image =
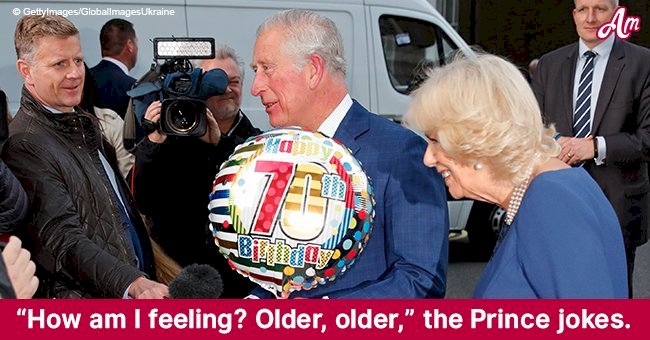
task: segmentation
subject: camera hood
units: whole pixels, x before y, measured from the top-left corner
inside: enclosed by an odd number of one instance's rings
[[[179,97],[188,97],[205,100],[211,96],[223,94],[227,88],[228,80],[226,73],[220,69],[213,69],[204,73],[200,68],[195,68],[192,73],[176,72],[172,73],[167,76],[164,81],[163,87],[168,94]]]
[[[205,100],[212,96],[216,95],[220,95],[224,93],[228,85],[228,78],[226,73],[221,69],[213,69],[206,72],[202,75],[201,83],[198,90],[197,97]]]

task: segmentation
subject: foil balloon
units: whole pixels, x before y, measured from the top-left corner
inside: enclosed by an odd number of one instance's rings
[[[279,297],[288,297],[294,290],[311,289],[335,280],[349,269],[362,252],[371,232],[374,213],[374,199],[370,182],[361,165],[341,143],[318,132],[307,132],[297,128],[280,128],[251,138],[237,147],[228,160],[223,163],[214,181],[209,206],[210,227],[219,250],[228,260],[232,268]]]

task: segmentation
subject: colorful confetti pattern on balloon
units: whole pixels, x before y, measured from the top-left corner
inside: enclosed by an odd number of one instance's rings
[[[371,184],[360,164],[342,143],[317,132],[307,132],[297,128],[280,128],[251,138],[236,148],[228,160],[223,163],[214,181],[209,206],[210,227],[219,250],[228,260],[232,268],[279,297],[287,297],[292,291],[313,288],[334,280],[347,271],[361,253],[371,234],[374,211],[374,200]]]

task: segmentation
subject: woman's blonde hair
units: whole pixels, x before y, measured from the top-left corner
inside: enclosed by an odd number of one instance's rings
[[[486,54],[480,54],[475,57],[466,57],[459,54],[450,64],[429,71],[428,78],[414,93],[411,105],[405,116],[405,122],[414,128],[425,132],[436,134],[441,147],[453,158],[466,164],[482,162],[490,165],[498,179],[509,180],[516,185],[523,181],[527,167],[538,165],[559,153],[561,147],[554,141],[555,130],[553,126],[548,127],[544,126],[537,101],[528,83],[518,69],[511,63],[497,56]]]
[[[156,275],[157,281],[166,285],[169,285],[174,278],[180,273],[182,269],[180,265],[165,253],[163,249],[152,239],[150,239],[155,263],[156,269]]]

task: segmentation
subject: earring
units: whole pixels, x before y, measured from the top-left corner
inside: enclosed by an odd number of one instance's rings
[[[473,166],[476,171],[480,171],[483,167],[483,165],[479,162],[478,162]]]

